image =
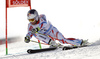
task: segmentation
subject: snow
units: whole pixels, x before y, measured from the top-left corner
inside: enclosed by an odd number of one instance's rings
[[[39,49],[38,44],[32,43],[32,42],[29,44],[25,44],[24,42],[20,41],[21,42],[17,42],[15,43],[9,44],[9,55],[2,55],[4,54],[0,53],[1,56],[0,57],[2,59],[34,59],[32,58],[37,59],[41,59],[39,58],[44,59],[52,59],[50,58],[55,59],[67,59],[65,58],[70,59],[95,59],[93,58],[99,59],[100,57],[100,43],[94,42],[94,44],[92,46],[86,47],[75,49],[62,51],[61,49],[53,50],[55,51],[44,52],[32,54],[28,54],[26,51],[28,50],[26,49],[33,48]],[[41,47],[45,48],[43,47],[49,47],[44,45]],[[0,52],[4,52],[4,50],[0,50]],[[100,42],[100,40],[97,41]],[[4,46],[3,44],[2,46]]]
[[[1,45],[0,46],[0,59],[34,59],[52,59],[72,59],[100,59],[100,40],[100,6],[100,1],[98,0],[31,0],[32,8],[38,10],[39,14],[45,14],[47,19],[48,20],[56,27],[57,27],[60,32],[67,38],[68,37],[73,37],[77,38],[88,39],[90,43],[91,42],[95,42],[94,43],[92,46],[76,49],[64,51],[60,51],[62,50],[60,49],[54,51],[46,52],[32,54],[28,54],[27,55],[26,50],[30,48],[35,49],[39,49],[38,44],[31,42],[28,44],[27,45],[24,41],[24,38],[25,34],[26,36],[28,23],[27,18],[27,12],[29,9],[29,7],[24,7],[8,8],[8,38],[13,37],[21,37],[20,40],[15,43],[12,43],[8,44],[8,54],[10,55],[5,55],[5,44]],[[0,0],[0,34],[0,39],[3,38],[5,38],[5,0]],[[42,45],[43,48],[45,48],[49,46]],[[33,38],[31,39],[35,40],[37,39]]]

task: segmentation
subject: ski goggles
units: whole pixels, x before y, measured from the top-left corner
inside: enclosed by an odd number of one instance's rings
[[[29,19],[28,18],[29,22],[34,22],[36,20],[34,19]]]

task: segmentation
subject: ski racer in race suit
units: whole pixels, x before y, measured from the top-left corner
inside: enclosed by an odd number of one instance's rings
[[[57,28],[52,25],[49,21],[47,23],[46,16],[42,14],[40,15],[38,15],[38,12],[34,9],[32,9],[28,11],[27,17],[30,23],[28,25],[28,32],[25,38],[25,42],[28,43],[29,43],[31,38],[32,38],[32,36],[36,37],[37,39],[46,43],[50,45],[58,47],[57,46],[59,45],[54,41],[57,40],[61,43],[64,44],[70,44],[76,46],[80,46],[81,45],[83,40],[81,39],[70,38],[66,38],[62,35],[63,34],[59,32]]]

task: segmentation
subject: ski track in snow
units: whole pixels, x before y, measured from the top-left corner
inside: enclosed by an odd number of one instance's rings
[[[34,59],[32,58],[37,59],[52,59],[50,58],[55,59],[96,59],[94,58],[99,59],[100,57],[100,42],[99,44],[100,40],[99,40],[95,42],[91,45],[92,46],[86,47],[75,49],[62,51],[61,49],[58,49],[54,51],[41,52],[41,53],[28,54],[26,51],[27,51],[27,49],[31,48],[35,48],[35,49],[40,47],[36,46],[39,44],[32,44],[34,43],[27,44],[21,41],[22,42],[18,42],[10,44],[9,45],[9,55],[1,55],[5,53],[4,50],[0,50],[1,54],[0,52],[0,59]],[[44,47],[48,47],[43,45],[42,45]],[[4,45],[1,46],[4,47]],[[17,46],[14,46],[15,45]]]

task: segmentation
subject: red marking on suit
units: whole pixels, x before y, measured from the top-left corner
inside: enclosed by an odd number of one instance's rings
[[[54,31],[52,30],[53,35],[54,33]]]
[[[65,38],[68,40],[75,40],[75,38]]]
[[[60,32],[57,32],[56,35],[57,39],[58,37],[58,33]]]
[[[31,38],[33,35],[30,35]]]
[[[43,19],[40,20],[43,21]]]
[[[64,40],[62,39],[63,44],[65,44]]]
[[[42,23],[40,29],[44,26],[43,25]]]
[[[34,27],[30,26],[29,30],[30,32],[33,28]]]
[[[67,42],[62,39],[63,40],[56,39],[58,38],[54,38],[50,36],[49,36],[53,41],[54,39],[60,41],[64,42],[62,43],[65,44],[65,43],[70,44],[74,46],[73,44]]]
[[[49,37],[54,41],[54,38],[50,36]]]

